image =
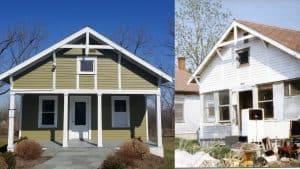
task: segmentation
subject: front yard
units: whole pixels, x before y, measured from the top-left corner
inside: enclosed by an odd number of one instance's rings
[[[7,144],[7,136],[0,136],[0,147],[6,144]]]
[[[175,144],[174,139],[175,141],[174,137],[163,137],[164,154],[164,158],[165,162],[164,169],[173,169],[174,167],[174,142]]]

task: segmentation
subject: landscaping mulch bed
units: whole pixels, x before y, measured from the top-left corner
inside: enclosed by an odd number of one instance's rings
[[[147,159],[141,160],[134,160],[133,165],[131,166],[127,166],[126,169],[164,169],[164,164],[165,166],[164,159],[162,158],[154,155],[150,155]]]
[[[52,157],[40,157],[34,160],[25,160],[21,158],[16,156],[16,169],[31,169],[35,166],[40,164],[43,163],[51,158]]]

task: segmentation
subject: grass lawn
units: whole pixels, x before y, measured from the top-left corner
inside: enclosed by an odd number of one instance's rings
[[[174,169],[174,137],[163,137],[163,141],[164,151],[165,164],[164,169]]]
[[[0,147],[6,144],[7,144],[7,136],[0,136]]]

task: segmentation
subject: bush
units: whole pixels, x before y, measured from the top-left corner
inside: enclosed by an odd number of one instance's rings
[[[8,166],[5,159],[4,158],[0,156],[0,169],[7,169],[8,167]]]
[[[100,168],[101,169],[123,169],[125,168],[120,159],[119,159],[115,156],[110,156],[105,160],[104,160]]]
[[[14,169],[16,165],[16,161],[15,156],[12,152],[4,152],[6,153],[1,153],[0,156],[1,157],[5,159],[7,165],[8,165],[7,169]]]
[[[208,152],[211,156],[217,159],[222,159],[226,157],[231,151],[230,147],[226,146],[214,146],[216,147],[212,147]]]
[[[150,155],[150,150],[148,146],[149,145],[147,145],[141,141],[136,139],[129,140],[131,141],[126,142],[122,145],[117,153],[118,154],[121,156],[125,157],[129,159],[136,159],[143,160],[149,157]]]
[[[36,142],[32,140],[28,140],[26,139],[24,140],[23,140],[16,145],[16,154],[20,157],[27,160],[31,159],[35,159],[41,156],[42,152],[42,148],[39,143]]]

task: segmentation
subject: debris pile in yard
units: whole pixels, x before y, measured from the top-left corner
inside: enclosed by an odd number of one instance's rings
[[[176,168],[193,167],[217,167],[219,160],[216,159],[210,156],[209,154],[202,151],[198,152],[194,154],[191,154],[185,151],[181,150],[175,150],[175,166]]]

